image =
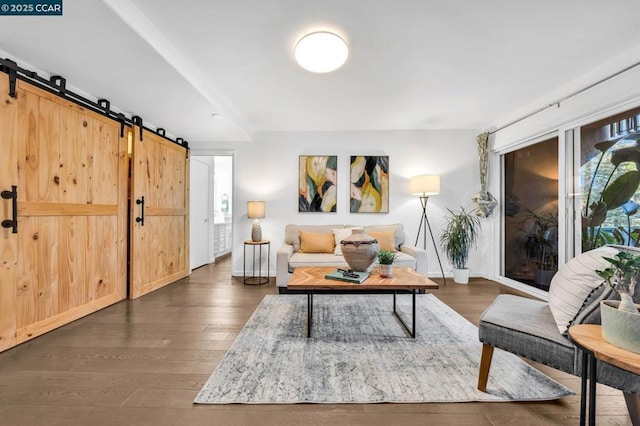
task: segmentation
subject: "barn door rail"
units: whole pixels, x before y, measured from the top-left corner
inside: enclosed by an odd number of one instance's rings
[[[102,98],[94,101],[72,91],[67,88],[67,80],[63,77],[59,75],[52,75],[48,79],[41,76],[35,72],[21,67],[14,61],[8,58],[0,58],[0,72],[7,73],[9,80],[9,96],[15,99],[17,95],[16,88],[16,81],[19,79],[34,85],[44,90],[82,106],[96,113],[121,123],[121,125],[131,127],[139,125],[141,133],[143,129],[153,133],[171,142],[179,145],[185,148],[189,149],[188,142],[182,138],[172,139],[166,135],[164,129],[152,129],[143,125],[142,121],[136,114],[131,118],[126,117],[125,115],[112,110],[110,102],[106,99]],[[121,131],[122,136],[125,131]]]
[[[12,233],[16,234],[18,225],[17,212],[17,186],[14,185],[10,191],[8,190],[2,191],[0,194],[2,199],[8,200],[12,200],[12,219],[8,219],[2,220],[1,225],[4,228],[12,228]]]

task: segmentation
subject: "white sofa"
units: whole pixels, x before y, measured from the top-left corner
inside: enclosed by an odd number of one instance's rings
[[[303,266],[325,266],[348,267],[343,256],[332,253],[308,253],[300,251],[300,230],[315,233],[331,233],[335,229],[358,227],[358,225],[302,225],[288,224],[285,229],[285,243],[277,250],[276,267],[276,284],[283,293],[294,269]],[[426,250],[405,244],[405,235],[402,223],[401,224],[382,225],[360,226],[365,232],[370,231],[374,232],[395,231],[395,246],[397,250],[394,265],[411,267],[423,275],[427,275],[427,255]]]

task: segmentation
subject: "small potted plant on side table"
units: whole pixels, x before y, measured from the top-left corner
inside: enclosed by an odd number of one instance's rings
[[[597,274],[604,279],[606,283],[618,293],[621,300],[617,301],[606,300],[601,302],[602,335],[604,339],[617,346],[636,353],[640,353],[640,314],[633,300],[633,296],[637,282],[640,278],[640,255],[635,256],[627,252],[621,251],[613,258],[602,257],[613,265],[603,270],[596,270]]]
[[[393,263],[395,260],[396,254],[388,250],[382,249],[378,252],[379,269],[379,273],[381,277],[391,277],[393,270]]]

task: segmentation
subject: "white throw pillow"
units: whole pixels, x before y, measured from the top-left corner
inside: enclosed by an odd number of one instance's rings
[[[602,270],[611,265],[602,256],[613,257],[619,251],[615,248],[605,246],[581,254],[568,261],[565,265],[561,266],[550,283],[549,296],[549,306],[560,333],[564,334],[574,319],[580,312],[586,299],[595,288],[602,284],[604,280],[596,274],[594,270]]]
[[[351,235],[354,229],[360,230],[364,229],[361,227],[353,227],[349,228],[331,228],[334,235],[335,241],[335,245],[334,254],[337,255],[342,256],[341,246],[340,242]]]

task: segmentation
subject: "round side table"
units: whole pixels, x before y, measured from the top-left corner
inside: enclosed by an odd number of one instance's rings
[[[621,369],[640,375],[640,355],[615,346],[603,339],[600,325],[586,324],[580,324],[569,327],[568,333],[571,341],[582,350],[581,396],[580,425],[585,425],[587,412],[587,401],[588,403],[588,425],[595,425],[596,401],[596,369],[598,360],[615,366]],[[639,419],[632,419],[634,425]],[[587,392],[587,381],[590,387]]]
[[[261,285],[269,283],[270,257],[270,240],[264,240],[260,241],[244,240],[243,277],[243,282],[247,285]],[[248,247],[252,248],[251,276],[247,276],[246,261],[247,257],[246,252]],[[263,246],[266,246],[267,252],[267,270],[265,275],[262,274],[262,252]],[[256,248],[258,250],[257,269],[256,266]]]

